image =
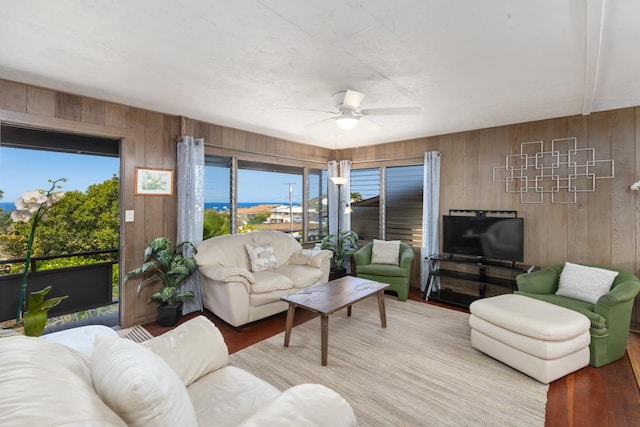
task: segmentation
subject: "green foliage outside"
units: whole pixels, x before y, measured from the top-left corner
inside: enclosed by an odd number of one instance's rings
[[[266,211],[264,212],[260,212],[250,217],[248,223],[253,225],[260,224],[264,223],[270,217],[271,213],[272,212]]]
[[[73,191],[67,192],[63,198],[47,212],[47,218],[39,229],[34,241],[33,250],[33,256],[63,254],[117,248],[119,237],[118,199],[119,179],[115,176],[103,183],[91,185],[85,192]],[[0,230],[0,244],[5,254],[15,257],[22,257],[26,250],[28,238],[31,225],[27,223],[11,223]]]
[[[208,209],[204,211],[203,240],[205,240],[215,236],[230,234],[230,218],[228,212],[224,213],[217,212],[215,209]]]
[[[119,248],[119,179],[115,174],[112,178],[101,183],[92,185],[84,192],[74,191],[67,192],[61,200],[51,207],[39,228],[34,240],[32,256],[54,255]],[[8,213],[0,211],[0,250],[1,258],[23,258],[26,251],[31,223],[13,223]],[[102,254],[89,257],[73,257],[36,261],[37,270],[43,270],[90,264],[112,259],[113,254]],[[112,283],[114,298],[118,298],[118,267],[114,265]],[[20,273],[25,265],[22,264],[12,264],[10,273]]]

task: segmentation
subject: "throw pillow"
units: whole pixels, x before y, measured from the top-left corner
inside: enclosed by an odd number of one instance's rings
[[[271,243],[261,244],[262,245],[254,244],[245,244],[251,263],[251,267],[254,272],[270,270],[274,269],[278,267],[278,263],[274,253],[273,247]]]
[[[179,425],[197,426],[197,418],[186,388],[178,375],[158,356],[151,351],[128,339],[97,336],[96,343],[91,360],[91,374],[95,390],[106,404],[130,426],[160,426]]]
[[[600,268],[585,266],[566,262],[560,276],[559,286],[556,295],[564,296],[595,304],[600,297],[608,293],[615,278],[619,274],[617,272]]]
[[[376,264],[388,264],[399,265],[399,261],[400,241],[385,241],[381,240],[373,239],[373,245],[372,252],[371,263]]]

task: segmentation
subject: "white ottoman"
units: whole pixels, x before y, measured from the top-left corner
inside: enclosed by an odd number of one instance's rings
[[[470,306],[471,343],[472,347],[546,384],[588,365],[590,357],[589,349],[590,339],[590,322],[586,316],[568,309],[521,295],[506,294],[474,301]]]

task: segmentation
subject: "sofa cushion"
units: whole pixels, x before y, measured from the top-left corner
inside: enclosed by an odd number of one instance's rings
[[[333,252],[326,249],[322,250],[310,249],[300,249],[293,254],[289,260],[289,264],[302,265],[309,265],[313,267],[320,268],[324,262],[332,258],[333,256]]]
[[[17,336],[0,339],[0,426],[68,426],[72,425],[101,426],[127,426],[124,421],[102,401],[92,385],[90,361],[82,353],[64,345],[35,338]]]
[[[272,270],[278,268],[278,262],[275,256],[273,245],[269,242],[264,244],[245,244],[246,249],[251,263],[251,270],[255,272]]]
[[[197,426],[196,414],[185,387],[180,378],[161,358],[146,348],[130,340],[118,338],[113,339],[98,336],[91,360],[93,383],[96,391],[107,405],[119,415],[131,426],[171,426],[176,425]]]
[[[580,265],[566,262],[560,276],[558,289],[556,295],[564,296],[595,304],[600,297],[608,293],[618,272],[599,268]]]
[[[234,366],[226,366],[197,380],[187,388],[195,409],[199,425],[235,426],[261,408],[270,403],[281,394],[274,386],[248,372]]]
[[[349,403],[340,395],[331,389],[319,384],[300,384],[286,390],[271,404],[266,406],[240,425],[244,427],[264,427],[271,426],[288,427],[309,426],[356,427],[356,417]]]
[[[366,264],[362,265],[357,265],[357,274],[386,277],[397,277],[406,278],[408,274],[407,270],[397,265],[383,264]]]
[[[386,241],[375,239],[373,239],[373,245],[372,250],[371,263],[378,264],[387,264],[398,265],[399,263],[400,241]]]
[[[222,335],[216,326],[204,316],[200,315],[159,336],[143,342],[140,344],[162,358],[178,375],[186,387],[199,378],[228,364],[228,350]],[[206,347],[206,351],[201,350]]]
[[[253,272],[256,280],[250,287],[252,293],[265,293],[277,290],[285,290],[293,288],[293,283],[289,278],[284,276],[276,271],[273,270],[269,271]]]
[[[86,356],[90,358],[94,347],[95,340],[95,336],[100,335],[110,337],[119,337],[118,333],[113,329],[104,325],[87,325],[85,326],[62,330],[40,336],[40,339],[58,343],[74,349],[81,352]]]
[[[278,268],[275,272],[284,276],[291,280],[294,288],[304,288],[316,284],[322,277],[322,271],[318,268],[302,265],[293,265],[289,264]]]

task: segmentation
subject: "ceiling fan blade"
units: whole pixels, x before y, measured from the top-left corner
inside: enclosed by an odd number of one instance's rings
[[[297,111],[314,112],[319,112],[329,114],[336,114],[336,112],[335,111],[331,111],[314,109],[295,108],[283,107],[278,108],[281,110]]]
[[[379,129],[383,127],[375,121],[367,117],[363,116],[360,118],[367,122],[372,125],[374,126],[372,127]]]
[[[353,111],[357,110],[364,99],[365,95],[359,92],[352,90],[347,90],[345,95],[344,100],[342,105],[344,109]]]
[[[417,114],[421,111],[421,107],[399,107],[397,108],[382,108],[366,109],[361,111],[361,114],[365,116],[384,115],[410,115]]]
[[[323,123],[328,121],[335,120],[335,117],[332,117],[328,118],[315,122],[308,125],[304,126],[304,128],[307,128],[322,124]]]

